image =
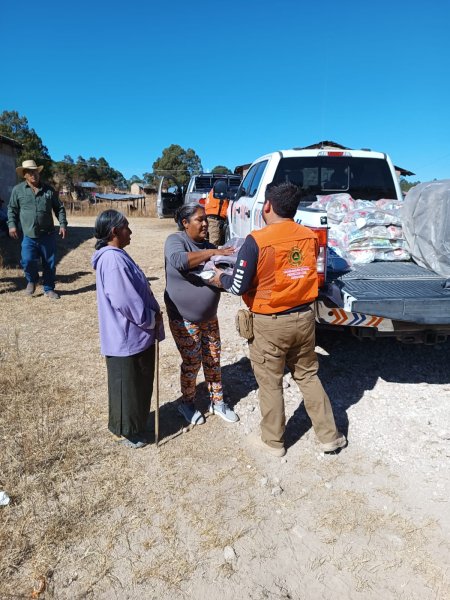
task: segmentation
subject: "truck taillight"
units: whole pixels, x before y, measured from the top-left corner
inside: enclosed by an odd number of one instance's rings
[[[317,264],[318,282],[319,288],[325,284],[326,270],[326,247],[321,246],[319,250],[319,254],[317,260]]]
[[[326,277],[327,263],[327,250],[328,232],[328,228],[324,227],[323,228],[319,228],[309,227],[317,235],[319,242],[319,253],[317,259],[317,266],[318,280],[319,288],[325,284]]]
[[[318,156],[341,157],[344,156],[351,156],[351,152],[337,151],[321,151],[319,153],[318,151]]]
[[[206,202],[206,197],[207,197],[204,193],[201,198],[198,201],[199,204],[203,206],[205,206]]]

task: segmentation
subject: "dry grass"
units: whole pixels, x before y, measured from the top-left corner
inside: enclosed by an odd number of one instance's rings
[[[362,534],[368,541],[368,545],[358,550],[354,548],[352,552],[343,552],[340,556],[328,559],[340,570],[354,573],[357,591],[363,591],[375,586],[377,572],[398,571],[408,562],[413,571],[421,576],[430,588],[435,589],[447,586],[445,572],[437,566],[427,547],[430,532],[437,528],[436,522],[430,519],[418,525],[395,511],[386,512],[372,506],[365,493],[347,490],[337,494],[319,520],[321,533],[325,533],[323,542],[334,544],[338,538],[352,539],[355,534]],[[396,545],[392,548],[393,539]]]
[[[102,472],[109,461],[108,455],[101,452],[92,431],[79,427],[80,414],[86,414],[86,408],[74,402],[74,390],[69,377],[58,375],[58,361],[54,359],[36,359],[33,353],[19,350],[20,337],[12,345],[1,347],[0,370],[0,387],[7,393],[2,393],[0,404],[1,415],[0,436],[3,450],[0,456],[0,489],[7,490],[11,497],[11,504],[3,509],[0,525],[0,545],[2,549],[2,559],[0,563],[0,579],[4,593],[17,591],[17,580],[30,581],[39,576],[49,576],[68,547],[99,529],[98,516],[125,501],[123,491],[130,480],[114,480],[114,486],[105,476],[111,469]]]
[[[106,371],[99,353],[94,277],[89,261],[93,250],[92,228],[94,217],[73,219],[67,242],[61,243],[57,277],[62,299],[55,303],[43,297],[40,288],[34,299],[22,296],[23,276],[18,266],[19,246],[9,241],[4,244],[5,267],[0,272],[0,443],[0,487],[12,497],[11,505],[0,508],[0,598],[27,598],[43,579],[47,589],[38,598],[124,598],[135,597],[168,599],[194,597],[202,586],[231,593],[226,597],[285,598],[289,588],[283,578],[291,573],[292,581],[310,575],[318,582],[328,580],[330,569],[336,569],[352,589],[368,596],[384,578],[384,571],[427,582],[432,590],[446,590],[440,562],[428,554],[430,524],[381,511],[369,503],[364,493],[339,489],[351,469],[350,489],[365,470],[344,456],[319,464],[309,443],[289,451],[287,464],[270,463],[246,451],[241,428],[224,424],[218,417],[208,418],[206,425],[172,438],[183,424],[169,403],[177,398],[179,357],[170,335],[162,345],[161,398],[163,421],[169,441],[157,453],[153,445],[137,453],[117,446],[107,431]],[[130,252],[150,278],[155,295],[161,300],[164,286],[164,263],[161,256],[164,239],[173,229],[173,222],[138,219],[132,220],[133,237]],[[270,495],[270,486],[260,486],[261,476],[282,477],[285,493],[276,499]],[[224,561],[223,548],[232,545],[238,557],[235,565]],[[403,546],[390,548],[380,531],[402,541]],[[306,537],[303,543],[290,530],[300,522]],[[389,486],[379,484],[377,493],[387,497]],[[324,488],[324,482],[331,482],[333,493]],[[235,334],[229,314],[230,337]],[[302,563],[294,564],[297,549]],[[348,549],[343,549],[342,539],[348,539]]]
[[[50,591],[52,574],[59,562],[73,545],[102,530],[101,517],[130,498],[124,493],[131,474],[123,468],[111,482],[111,454],[107,445],[99,444],[98,431],[104,418],[104,406],[96,402],[96,389],[104,387],[103,366],[99,357],[93,289],[88,292],[91,302],[86,311],[86,294],[72,294],[86,277],[91,288],[94,280],[88,264],[93,243],[75,232],[71,243],[79,252],[64,256],[65,269],[59,266],[58,272],[84,272],[77,279],[68,277],[59,289],[69,294],[58,303],[52,303],[41,295],[31,299],[23,297],[11,287],[11,281],[22,281],[22,272],[14,267],[0,271],[2,294],[0,353],[0,435],[2,451],[0,455],[0,489],[7,491],[11,498],[10,505],[1,509],[0,534],[1,559],[0,564],[0,596],[31,594],[34,579],[45,576]],[[18,263],[18,245],[7,247],[9,264]],[[105,571],[104,558],[92,562],[92,573]]]
[[[116,447],[107,431],[106,380],[105,367],[99,353],[94,277],[90,264],[93,247],[91,218],[70,229],[68,242],[60,245],[60,261],[57,268],[58,289],[63,296],[59,302],[47,301],[40,288],[32,299],[22,296],[23,274],[18,267],[19,245],[9,241],[6,245],[7,267],[0,271],[1,328],[0,351],[1,421],[0,488],[8,492],[12,500],[9,506],[1,508],[0,535],[0,597],[18,595],[28,597],[39,577],[46,581],[46,597],[62,597],[76,584],[80,598],[97,593],[100,588],[121,590],[121,578],[140,584],[156,581],[169,588],[176,589],[189,578],[201,560],[240,538],[245,533],[242,524],[222,528],[211,519],[212,512],[222,513],[225,503],[224,489],[237,493],[241,484],[231,481],[237,474],[236,465],[224,465],[216,471],[206,459],[201,432],[194,431],[167,444],[158,456],[153,448],[134,454]],[[162,259],[156,271],[148,251],[150,234],[147,221],[139,219],[131,223],[136,236],[131,251],[148,274],[153,276],[153,289],[161,299],[164,281]],[[203,477],[210,481],[215,493],[209,500],[210,508],[198,506],[198,494],[202,495]],[[134,557],[126,575],[114,569],[122,554]],[[254,505],[250,505],[246,516],[253,518]],[[163,222],[169,232],[174,224]],[[239,476],[249,477],[246,468]],[[191,469],[197,463],[200,470]]]
[[[146,195],[145,205],[141,204],[141,201],[137,201],[133,204],[132,200],[116,202],[112,202],[104,201],[93,204],[86,200],[78,200],[64,199],[63,203],[66,209],[67,214],[74,217],[90,217],[98,215],[101,212],[110,208],[118,209],[133,218],[140,217],[156,217],[156,194]]]

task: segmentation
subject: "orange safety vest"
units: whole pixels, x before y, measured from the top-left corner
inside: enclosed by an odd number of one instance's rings
[[[251,234],[259,248],[259,256],[256,273],[249,291],[243,294],[243,299],[251,311],[260,314],[273,314],[289,310],[298,306],[314,301],[318,295],[318,279],[316,263],[319,247],[317,235],[308,228],[297,224],[293,221],[282,221],[252,232]]]
[[[221,200],[213,197],[214,191],[212,188],[206,199],[205,204],[205,209],[206,215],[214,215],[226,219],[227,215],[227,210],[229,202],[228,200]]]

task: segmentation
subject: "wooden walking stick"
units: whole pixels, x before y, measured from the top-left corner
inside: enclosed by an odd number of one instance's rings
[[[159,440],[159,341],[156,336],[155,343],[155,384],[156,388],[155,401],[155,441],[156,447],[158,450]]]

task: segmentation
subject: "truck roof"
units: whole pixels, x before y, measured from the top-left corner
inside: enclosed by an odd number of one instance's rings
[[[200,177],[207,176],[212,177],[210,176],[217,178],[236,177],[236,174],[230,173],[226,174],[222,173],[204,172],[202,172],[195,175],[192,175],[192,178],[196,177]]]
[[[387,155],[367,148],[357,149],[353,149],[337,143],[333,141],[324,140],[305,147],[295,147],[291,149],[281,150],[264,155],[247,164],[235,167],[234,173],[242,175],[254,162],[267,159],[275,154],[280,153],[280,157],[311,156],[317,156],[321,152],[331,152],[336,151],[349,152],[350,156],[365,158],[363,157],[385,159]],[[416,174],[397,165],[393,165],[395,170],[403,176],[412,176]]]
[[[301,156],[307,157],[323,155],[338,156],[340,155],[345,156],[349,156],[361,158],[366,157],[377,159],[385,159],[387,154],[369,150],[337,150],[333,147],[327,147],[319,149],[299,149],[297,148],[280,150],[266,154],[254,160],[253,162],[258,162],[262,160],[266,160],[275,155],[279,154],[281,158],[302,157]]]

